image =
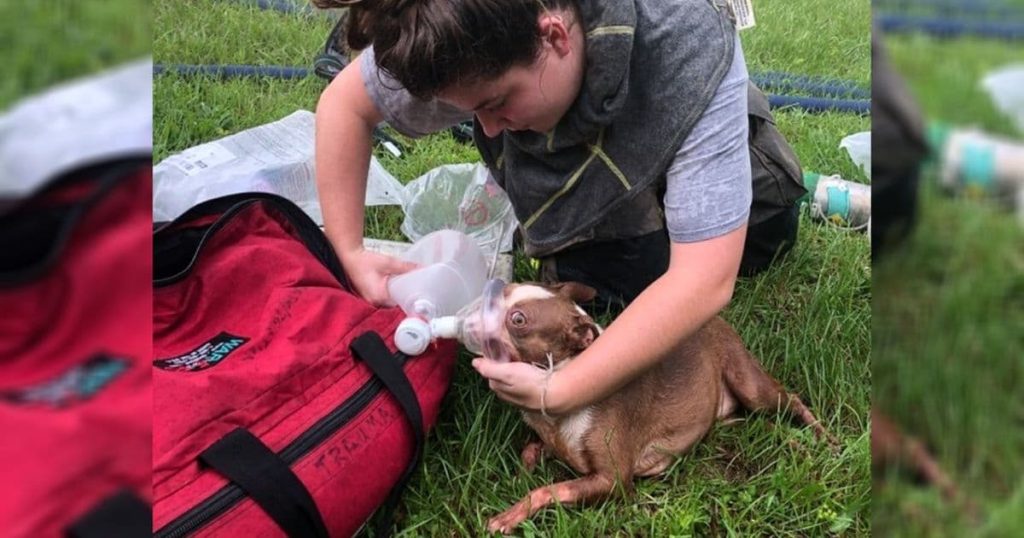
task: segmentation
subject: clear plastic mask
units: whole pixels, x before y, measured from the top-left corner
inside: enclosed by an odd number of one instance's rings
[[[500,279],[493,279],[486,282],[481,297],[461,310],[457,316],[462,320],[461,340],[464,346],[471,352],[497,361],[506,362],[510,360],[510,356],[506,346],[502,343],[501,336],[505,317],[506,307],[504,299],[504,290],[506,283]]]

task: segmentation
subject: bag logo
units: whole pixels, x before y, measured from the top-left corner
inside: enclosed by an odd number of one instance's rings
[[[57,408],[62,408],[72,404],[81,403],[92,398],[116,379],[130,366],[126,359],[100,354],[93,357],[81,364],[76,365],[52,379],[30,386],[0,391],[0,400],[11,403],[23,405],[39,404]]]
[[[166,371],[181,371],[190,372],[203,370],[217,365],[224,360],[233,352],[251,339],[237,336],[225,332],[221,333],[186,354],[175,357],[153,361],[153,365]]]

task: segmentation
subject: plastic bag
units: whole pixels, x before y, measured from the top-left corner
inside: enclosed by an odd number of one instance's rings
[[[511,250],[513,234],[518,224],[507,195],[492,179],[486,167],[479,163],[447,165],[433,169],[406,186],[407,203],[403,206],[405,217],[400,230],[414,242],[431,232],[445,228],[460,231],[476,239],[486,256],[492,257],[498,253]]]
[[[318,224],[323,224],[314,175],[315,117],[311,111],[299,110],[282,119],[191,148],[166,158],[154,167],[153,192],[153,217],[156,222],[169,221],[200,202],[233,193],[254,191],[275,193],[293,201]],[[400,205],[406,215],[400,229],[413,242],[434,231],[448,229],[460,231],[474,238],[488,257],[511,250],[512,238],[517,222],[506,194],[491,178],[486,168],[480,164],[457,164],[438,167],[404,186],[371,156],[365,199],[365,205]]]
[[[1024,134],[1024,64],[1014,64],[988,73],[981,82],[982,87],[988,92],[996,107],[1012,121],[1020,132]]]
[[[846,150],[855,164],[861,168],[868,179],[871,180],[871,131],[866,131],[853,134],[846,137],[841,140],[839,147]]]
[[[24,99],[0,117],[0,198],[18,198],[26,196],[60,173],[87,163],[128,156],[147,155],[152,152],[152,60],[144,59],[88,77],[62,84],[44,92]]]
[[[154,167],[153,190],[153,219],[158,222],[172,220],[190,207],[203,201],[234,193],[255,191],[274,193],[293,201],[318,224],[324,224],[315,184],[315,116],[311,111],[299,110],[280,120],[236,133],[227,137],[193,147],[165,159]],[[371,157],[366,196],[366,205],[402,204],[404,200],[402,185],[375,160]]]

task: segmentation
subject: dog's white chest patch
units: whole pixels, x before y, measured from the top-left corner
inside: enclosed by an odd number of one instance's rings
[[[574,453],[578,453],[582,450],[583,436],[590,430],[593,419],[593,409],[588,407],[562,419],[559,424],[559,430],[561,435],[569,450]]]

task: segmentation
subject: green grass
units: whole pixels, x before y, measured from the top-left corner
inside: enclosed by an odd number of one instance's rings
[[[872,530],[881,534],[899,536],[1014,536],[1024,531],[1024,461],[1023,398],[1021,388],[1024,377],[1024,231],[1013,214],[989,202],[950,198],[934,187],[935,171],[929,169],[924,177],[921,219],[915,234],[899,251],[875,267],[873,317],[874,402],[932,447],[939,460],[983,512],[981,524],[976,524],[942,502],[936,492],[917,487],[905,480],[889,480],[877,490]],[[987,70],[1024,59],[1019,46],[976,39],[941,41],[918,35],[892,37],[888,42],[893,63],[905,77],[929,119],[957,125],[974,125],[990,132],[1013,136],[1012,125],[996,111],[978,83]]]
[[[757,25],[741,33],[748,66],[751,72],[780,71],[795,74],[820,76],[857,82],[863,88],[870,88],[871,48],[869,39],[871,10],[870,2],[859,0],[844,2],[828,2],[817,0],[805,0],[790,2],[775,0],[753,1]]]
[[[664,477],[638,481],[636,494],[627,499],[614,499],[585,508],[573,507],[546,509],[522,528],[524,536],[665,536],[708,535],[763,536],[868,535],[870,516],[868,413],[870,398],[870,252],[865,238],[811,222],[805,215],[801,220],[800,243],[789,259],[758,278],[740,281],[732,303],[725,314],[769,371],[801,396],[843,443],[837,457],[807,431],[777,417],[756,415],[734,425],[714,427],[708,438],[676,463]],[[463,354],[436,426],[429,438],[425,461],[405,495],[398,521],[402,536],[481,536],[487,520],[535,487],[574,476],[565,465],[551,460],[526,475],[519,464],[519,452],[529,433],[515,410],[495,399]],[[156,3],[156,62],[309,65],[331,26],[329,19],[262,12],[219,0]],[[769,70],[852,79],[869,86],[868,2],[843,2],[759,2],[756,28],[742,34],[751,71]],[[155,81],[154,139],[156,159],[218,137],[279,118],[298,108],[313,109],[323,81],[219,80],[162,76]],[[788,109],[777,113],[777,123],[793,144],[806,169],[864,179],[837,144],[843,136],[870,128],[870,119],[844,114],[812,115]],[[479,160],[477,152],[443,133],[407,143],[408,151],[400,160],[380,151],[376,157],[404,183],[441,164]],[[367,236],[399,240],[400,209],[370,208],[366,221]],[[535,277],[526,258],[516,254],[516,279]],[[817,27],[824,20],[833,34],[825,39],[797,29]]]
[[[772,416],[754,416],[740,424],[718,427],[663,478],[638,481],[636,494],[627,501],[615,499],[587,508],[568,508],[543,512],[525,525],[524,535],[581,536],[652,536],[717,534],[791,536],[821,535],[832,528],[862,535],[868,533],[870,491],[867,483],[869,460],[866,411],[870,397],[869,328],[870,275],[866,241],[803,222],[800,248],[788,262],[756,279],[742,281],[726,317],[735,324],[750,348],[785,385],[800,391],[826,425],[843,439],[843,452],[836,458],[806,431]],[[516,411],[494,399],[477,374],[463,360],[428,450],[430,455],[417,485],[406,499],[408,535],[478,534],[488,519],[531,489],[574,476],[562,463],[549,462],[528,476],[520,467],[517,454],[528,437]]]
[[[0,50],[4,51],[4,76],[0,77],[0,112],[19,98],[40,91],[57,83],[92,73],[148,54],[152,45],[152,19],[149,2],[137,0],[58,0],[45,2],[0,1]]]

